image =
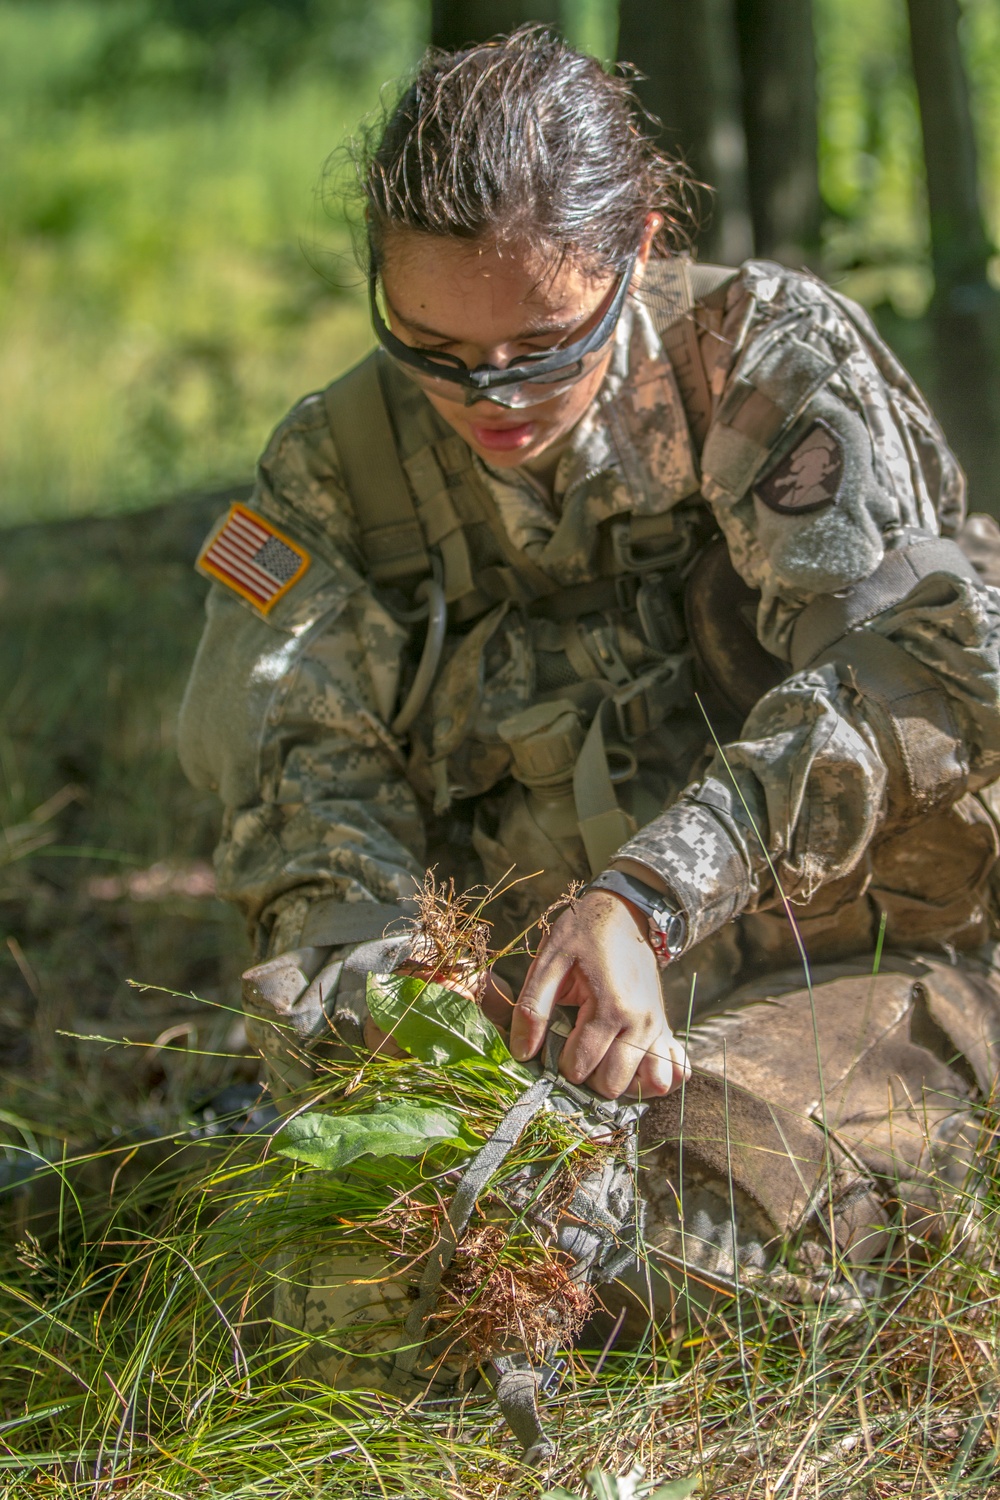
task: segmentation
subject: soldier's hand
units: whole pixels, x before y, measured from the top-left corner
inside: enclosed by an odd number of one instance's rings
[[[656,959],[646,938],[646,919],[629,903],[611,892],[589,891],[559,916],[535,957],[514,1010],[511,1026],[511,1051],[521,1061],[534,1056],[540,1048],[556,1005],[578,1008],[578,1019],[563,1049],[559,1069],[571,1083],[587,1082],[594,1090],[611,1099],[627,1092],[646,1098],[669,1093],[689,1071],[684,1047],[672,1034],[664,1014]]]

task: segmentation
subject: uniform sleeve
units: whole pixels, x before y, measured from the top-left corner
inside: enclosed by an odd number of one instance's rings
[[[297,946],[310,908],[318,900],[394,902],[411,893],[422,872],[424,832],[419,803],[405,778],[402,748],[387,726],[394,713],[406,632],[375,598],[360,576],[352,521],[320,409],[305,402],[277,433],[263,459],[251,507],[310,551],[309,570],[265,617],[225,586],[214,585],[207,600],[207,621],[185,697],[180,722],[180,758],[193,784],[216,791],[224,805],[223,828],[215,859],[219,894],[245,911],[259,958]]]
[[[851,874],[878,835],[908,826],[1000,775],[1000,591],[938,572],[919,582],[906,599],[853,630],[759,700],[735,742],[719,745],[706,775],[619,851],[659,873],[684,909],[692,945],[743,912],[788,901],[804,905],[824,884]],[[848,589],[871,576],[896,538],[912,529],[936,529],[931,479],[954,486],[957,469],[912,386],[892,388],[864,339],[829,305],[810,318],[809,308],[781,298],[734,365],[718,409],[731,425],[706,443],[705,487],[737,570],[761,594],[757,636],[772,654],[788,662],[796,620],[812,599]],[[765,456],[761,428],[782,420],[789,434]],[[806,349],[803,358],[790,346],[785,378],[776,326],[785,320],[785,339]],[[770,366],[760,375],[760,342],[766,343]]]
[[[687,917],[691,945],[734,917],[787,899],[803,905],[826,883],[849,875],[878,834],[904,827],[993,780],[1000,771],[1000,594],[956,580],[929,578],[906,603],[841,643],[834,661],[791,676],[762,698],[746,720],[739,741],[720,746],[705,777],[619,851],[661,874]],[[868,631],[888,649],[869,651]]]

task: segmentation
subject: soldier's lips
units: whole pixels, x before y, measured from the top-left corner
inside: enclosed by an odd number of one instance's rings
[[[512,451],[528,445],[536,435],[537,423],[533,421],[504,426],[471,423],[471,431],[476,444],[485,449],[497,451]]]

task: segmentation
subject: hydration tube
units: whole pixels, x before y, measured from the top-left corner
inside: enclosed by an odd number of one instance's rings
[[[391,732],[397,736],[405,735],[429,696],[438,668],[443,650],[447,624],[447,607],[443,588],[437,579],[424,579],[417,588],[414,598],[424,601],[424,608],[396,616],[405,622],[427,618],[427,629],[421,657],[414,680],[400,709],[390,726]]]

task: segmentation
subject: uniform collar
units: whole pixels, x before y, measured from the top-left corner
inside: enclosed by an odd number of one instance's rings
[[[616,332],[610,367],[597,397],[575,429],[557,468],[553,496],[547,497],[527,470],[494,470],[477,458],[473,459],[493,494],[512,541],[563,582],[574,582],[587,575],[582,558],[592,559],[598,524],[617,514],[660,514],[698,489],[697,457],[672,369],[647,308],[630,297]]]

